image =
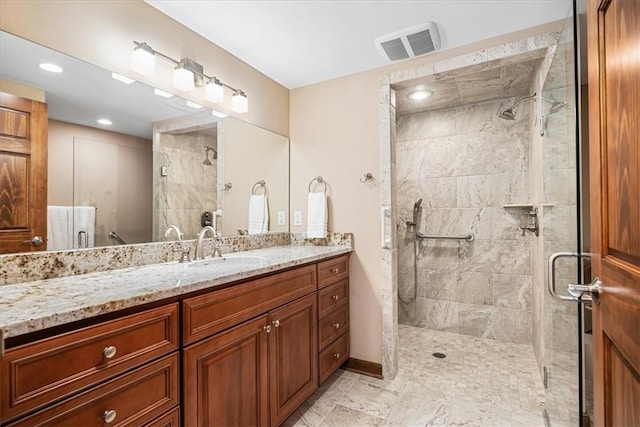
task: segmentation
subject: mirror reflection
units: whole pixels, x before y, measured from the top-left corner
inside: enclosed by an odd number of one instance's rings
[[[289,142],[287,138],[219,113],[135,81],[128,81],[108,71],[4,32],[0,32],[0,91],[44,101],[48,106],[48,228],[47,250],[55,250],[178,239],[176,231],[165,234],[170,225],[176,226],[184,239],[193,239],[204,225],[213,225],[221,236],[289,230],[288,221]],[[50,73],[37,66],[43,63],[54,63],[64,70],[59,73]],[[255,188],[257,182],[265,183]]]

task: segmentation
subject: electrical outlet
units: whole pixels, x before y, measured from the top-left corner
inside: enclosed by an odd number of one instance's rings
[[[285,211],[278,211],[278,225],[281,226],[285,226],[286,224],[286,218]]]
[[[302,226],[302,212],[300,211],[294,211],[294,225],[300,226],[301,224]]]

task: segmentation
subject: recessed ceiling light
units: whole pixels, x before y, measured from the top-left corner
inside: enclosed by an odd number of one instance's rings
[[[60,73],[64,70],[59,66],[51,63],[41,63],[40,62],[39,67],[44,70],[55,73]]]
[[[132,84],[135,80],[119,74],[112,72],[112,78],[126,84]]]
[[[154,88],[154,94],[155,94],[162,97],[169,98],[173,96],[173,94],[166,92],[156,88]]]
[[[203,106],[194,102],[187,100],[186,103],[186,105],[190,107],[195,109],[199,109],[203,108]]]
[[[431,96],[432,92],[425,90],[417,90],[410,93],[409,93],[408,97],[413,100],[423,100]]]
[[[212,110],[211,112],[212,116],[214,116],[220,118],[226,118],[227,116],[227,115],[221,112],[215,111],[217,110]]]
[[[106,119],[101,119],[97,120],[98,123],[104,125],[112,125],[112,122],[110,120]]]

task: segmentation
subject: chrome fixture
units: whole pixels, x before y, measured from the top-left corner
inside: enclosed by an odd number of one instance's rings
[[[199,260],[204,259],[202,246],[202,242],[204,237],[208,231],[212,233],[214,238],[218,237],[216,230],[211,226],[204,226],[198,235],[195,248],[194,255],[194,260]]]
[[[316,182],[320,184],[323,184],[324,186],[323,192],[326,192],[327,188],[327,184],[323,177],[321,176],[316,176],[318,177],[314,177],[309,183],[308,188],[308,192],[310,193],[312,189],[312,185],[315,181]]]
[[[108,235],[108,237],[116,241],[120,244],[124,245],[127,244],[123,239],[119,237],[117,233],[115,231],[111,231]]]
[[[182,250],[180,260],[179,258],[179,263],[191,262],[189,261],[191,261],[189,248],[188,250],[186,248]]]
[[[538,212],[538,208],[537,208],[530,210],[528,215],[531,219],[531,223],[528,225],[519,226],[522,231],[522,236],[525,236],[525,231],[528,231],[533,233],[537,236],[539,236],[539,229]]]
[[[182,239],[183,234],[176,225],[169,225],[165,231],[164,236],[167,237],[171,234],[172,230],[173,231],[176,233],[178,240],[179,241],[183,240]]]
[[[373,174],[369,172],[368,172],[366,173],[365,173],[363,178],[360,179],[361,184],[362,183],[364,183],[368,182],[373,181]]]
[[[515,116],[514,109],[523,101],[536,98],[537,93],[533,93],[535,94],[518,99],[515,104],[508,108],[498,113],[498,117],[502,118],[502,119],[511,121],[515,120]]]
[[[206,158],[204,162],[203,160],[203,165],[213,166],[212,165],[212,163],[209,158],[209,151],[212,151],[213,153],[213,159],[216,160],[217,158],[217,150],[211,147],[207,146],[205,146],[205,150]]]
[[[602,291],[602,283],[597,276],[590,284],[568,284],[567,289],[570,295],[561,295],[556,292],[556,281],[555,276],[556,266],[555,264],[558,258],[590,258],[592,254],[588,253],[557,252],[551,255],[548,262],[548,288],[549,292],[555,299],[563,301],[592,302],[599,303],[599,298]]]
[[[215,103],[222,103],[224,99],[224,88],[228,88],[233,94],[231,101],[231,108],[234,112],[241,113],[246,113],[248,110],[248,99],[246,94],[243,90],[232,87],[226,84],[215,77],[206,75],[202,65],[189,58],[183,58],[178,61],[150,47],[147,43],[134,41],[135,46],[131,59],[131,69],[141,75],[148,76],[155,72],[155,60],[156,56],[161,57],[175,64],[173,76],[173,86],[182,91],[188,91],[205,86],[203,97],[208,101]]]
[[[414,203],[412,221],[406,221],[405,223],[408,228],[413,228],[413,243],[414,261],[413,268],[414,278],[413,296],[408,300],[403,299],[398,291],[398,297],[403,303],[408,304],[416,300],[417,294],[418,269],[417,265],[418,249],[418,241],[417,243],[418,234],[417,230],[420,222],[422,209],[421,210],[422,201],[422,197]]]
[[[416,239],[426,240],[430,239],[437,240],[464,240],[470,242],[475,241],[475,236],[471,233],[464,235],[455,235],[451,236],[439,235],[433,235],[425,234],[418,232],[416,234]]]
[[[232,186],[232,183],[225,183],[222,188],[222,191],[226,192],[231,190]]]

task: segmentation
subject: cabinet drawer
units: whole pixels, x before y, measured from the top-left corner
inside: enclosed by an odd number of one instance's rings
[[[186,345],[252,318],[317,290],[315,265],[310,265],[249,282],[188,299],[183,302],[183,341]]]
[[[320,353],[319,367],[320,371],[320,384],[327,380],[349,357],[349,333],[347,332],[339,338],[325,350]]]
[[[349,258],[347,254],[339,257],[318,263],[318,287],[319,289],[341,280],[348,278],[349,274]]]
[[[181,408],[177,407],[169,412],[155,419],[143,427],[180,427],[180,409]]]
[[[318,292],[319,308],[318,317],[322,318],[339,308],[347,304],[348,304],[349,291],[348,280],[344,280],[329,286],[323,289]]]
[[[0,391],[2,398],[1,409],[2,421],[9,419],[80,390],[165,354],[178,349],[178,304],[173,304],[140,313],[7,350],[1,364],[2,387]],[[115,354],[109,354],[115,350]]]
[[[324,318],[319,321],[319,348],[322,350],[334,340],[338,336],[342,334],[349,329],[349,306],[345,306]]]
[[[178,354],[174,353],[133,371],[34,414],[15,423],[10,426],[47,426],[52,425],[93,426],[112,425],[116,426],[135,425],[143,425],[179,404]],[[112,421],[106,422],[109,411],[115,417]]]

